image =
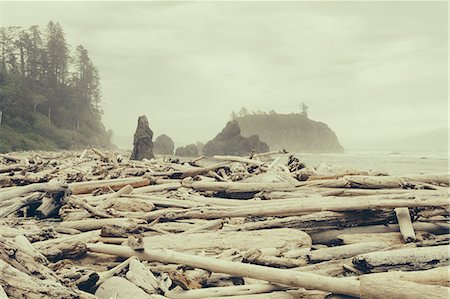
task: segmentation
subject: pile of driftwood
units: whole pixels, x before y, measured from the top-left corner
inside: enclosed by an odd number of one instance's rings
[[[210,298],[448,298],[449,284],[449,175],[423,175],[396,177],[381,173],[359,171],[322,164],[314,168],[305,166],[297,157],[275,152],[253,155],[249,157],[220,156],[182,161],[161,157],[155,160],[133,161],[123,154],[92,149],[81,152],[32,152],[0,155],[0,298],[171,298],[175,299]]]

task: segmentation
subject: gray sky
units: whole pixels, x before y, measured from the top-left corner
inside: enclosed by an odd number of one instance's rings
[[[61,22],[72,48],[82,43],[99,69],[102,80],[105,125],[114,131],[116,144],[122,147],[130,147],[138,116],[146,113],[155,136],[165,133],[172,137],[178,145],[211,139],[223,128],[232,111],[244,106],[250,110],[276,111],[286,113],[299,111],[299,104],[304,100],[310,107],[310,118],[327,123],[337,134],[346,149],[360,149],[387,143],[402,136],[408,136],[448,126],[448,48],[447,37],[448,15],[447,2],[108,2],[3,2],[2,21],[4,26],[15,25],[26,27],[35,24],[43,26],[50,20]]]

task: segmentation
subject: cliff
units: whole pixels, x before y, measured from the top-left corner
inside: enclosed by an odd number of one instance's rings
[[[291,152],[343,152],[344,150],[339,142],[335,133],[324,123],[312,120],[306,116],[297,113],[287,114],[269,113],[271,114],[257,114],[241,116],[235,118],[238,122],[241,129],[241,134],[244,136],[258,135],[261,139],[269,145],[272,150],[284,148]]]

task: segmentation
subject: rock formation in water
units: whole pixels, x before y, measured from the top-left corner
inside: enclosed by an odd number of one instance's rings
[[[153,144],[152,140],[153,136],[153,131],[149,128],[149,124],[146,116],[144,115],[138,118],[138,125],[134,135],[133,148],[131,159],[133,160],[137,160],[150,159],[154,158],[153,149]]]
[[[173,140],[168,136],[166,134],[162,134],[157,137],[154,142],[154,154],[165,155],[173,155],[175,149]]]
[[[175,154],[176,156],[187,157],[197,157],[198,155],[198,149],[196,145],[195,144],[191,144],[183,147],[178,147],[176,150]]]
[[[269,151],[269,147],[266,143],[261,141],[257,135],[253,135],[248,138],[241,136],[241,131],[238,122],[234,121],[230,121],[222,131],[212,140],[205,144],[203,150],[203,154],[208,156],[219,155],[234,155],[241,156],[250,155],[252,151],[257,152],[265,152]]]
[[[248,115],[236,117],[236,120],[239,124],[243,136],[248,136],[256,134],[269,145],[272,150],[279,150],[283,148],[290,152],[343,152],[343,148],[339,142],[335,133],[324,123],[312,120],[306,116],[299,113],[285,114],[270,113],[268,114],[260,114]]]

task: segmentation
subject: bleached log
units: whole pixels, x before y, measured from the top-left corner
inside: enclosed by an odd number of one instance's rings
[[[23,160],[24,160],[24,158],[16,156],[13,156],[9,154],[0,154],[0,157],[5,159],[9,161],[15,162],[19,162]]]
[[[149,294],[154,294],[158,292],[159,287],[159,283],[157,279],[150,270],[145,267],[140,261],[136,259],[132,259],[129,263],[129,269],[126,274],[126,278],[136,285],[141,288]]]
[[[337,236],[336,239],[340,244],[346,245],[358,243],[371,242],[371,241],[382,242],[390,245],[394,245],[403,244],[404,242],[402,234],[397,232],[389,232],[385,233],[365,233],[357,234],[359,233],[351,234],[342,234]],[[424,240],[433,239],[428,232],[418,231],[417,234],[417,239],[422,241]]]
[[[18,247],[30,256],[32,256],[35,260],[40,262],[46,265],[48,262],[47,258],[33,246],[30,242],[26,237],[22,235],[19,235],[14,238],[14,241]]]
[[[277,290],[285,289],[286,288],[278,285],[263,283],[262,284],[244,285],[225,287],[216,287],[206,288],[200,289],[188,290],[177,292],[172,291],[164,294],[167,297],[173,299],[197,299],[214,297],[227,296],[232,296],[254,294],[264,293],[271,292]]]
[[[150,182],[149,179],[143,178],[121,178],[119,179],[101,180],[95,181],[77,182],[69,184],[69,188],[72,193],[76,195],[89,193],[99,188],[110,188],[114,190],[118,190],[128,185],[130,185],[136,188],[139,187],[148,186]]]
[[[36,209],[36,216],[37,216],[42,219],[42,218],[46,218],[52,215],[52,214],[56,214],[57,210],[61,207],[62,203],[57,202],[53,197],[46,196],[42,198],[42,202],[40,206]]]
[[[8,296],[1,285],[0,286],[0,299],[6,299],[10,298]]]
[[[327,294],[329,293],[315,290],[295,289],[294,290],[276,291],[266,293],[254,294],[243,295],[229,296],[210,297],[209,299],[297,299],[301,298],[316,299],[323,299],[327,298],[332,299],[342,299],[347,298],[347,296],[335,297],[328,297]]]
[[[349,245],[345,245],[333,247],[323,248],[316,250],[311,251],[310,253],[306,254],[307,257],[310,262],[314,263],[336,259],[334,260],[346,258],[353,257],[359,254],[376,251],[389,247],[389,245],[385,243],[379,242],[368,242],[366,243],[358,243]]]
[[[99,286],[100,285],[108,279],[123,271],[126,267],[127,268],[132,260],[136,260],[136,257],[132,256],[131,255],[128,259],[116,266],[107,271],[101,272],[98,273],[99,278],[95,284],[95,286]]]
[[[12,164],[14,165],[1,166],[0,164],[0,173],[5,173],[10,172],[19,171],[23,170],[26,166],[27,165],[19,164]]]
[[[217,155],[213,156],[213,159],[223,161],[237,162],[249,164],[257,166],[262,166],[266,164],[266,163],[260,161],[242,157],[236,156],[224,156]]]
[[[84,232],[79,234],[66,236],[58,238],[45,240],[46,241],[41,241],[32,243],[33,246],[39,250],[41,247],[45,247],[54,245],[57,246],[64,243],[71,243],[82,242],[84,243],[96,241],[100,236],[100,230],[94,230],[96,231],[92,231]]]
[[[398,224],[389,224],[387,225],[373,225],[363,226],[349,227],[342,229],[330,229],[325,231],[319,232],[311,232],[310,235],[312,237],[313,243],[327,243],[335,241],[338,235],[345,234],[352,234],[375,233],[398,232],[399,228]],[[419,230],[428,232],[441,234],[449,231],[450,227],[448,224],[441,224],[418,222],[414,222],[413,226],[417,232]]]
[[[84,209],[91,214],[91,215],[95,217],[96,216],[102,218],[113,218],[113,216],[103,211],[92,206],[84,200],[82,199],[77,198],[73,196],[71,196],[69,200],[69,202],[76,206],[78,206]]]
[[[249,192],[271,191],[284,190],[293,190],[296,186],[289,183],[251,183],[229,182],[190,182],[188,181],[186,182],[182,181],[182,187],[191,188],[198,191],[205,191],[224,192],[228,193]]]
[[[402,208],[404,207],[400,208],[397,208],[393,211],[395,211],[401,233],[405,242],[413,242],[416,240],[416,236],[412,224],[409,211],[408,208]]]
[[[417,271],[392,271],[377,273],[366,274],[360,277],[364,277],[368,276],[373,278],[377,278],[379,277],[384,279],[403,280],[424,284],[433,285],[438,285],[450,287],[450,269],[449,265],[444,267],[439,267],[427,270]]]
[[[205,251],[208,253],[216,254],[228,249],[232,249],[246,251],[255,248],[262,250],[267,249],[298,248],[311,247],[311,240],[309,235],[299,230],[285,228],[278,229],[251,231],[222,231],[219,235],[215,232],[204,232],[179,234],[175,239],[173,235],[164,235],[148,237],[144,237],[144,245],[146,249],[161,249],[165,248],[183,252],[198,252]]]
[[[128,247],[115,245],[97,244],[87,244],[90,251],[116,255],[123,257],[137,256],[141,260],[155,261],[165,263],[170,263],[185,264],[190,266],[207,270],[213,272],[217,272],[241,276],[249,277],[275,283],[285,284],[290,286],[303,287],[307,289],[320,290],[353,296],[359,296],[359,282],[345,278],[326,277],[309,273],[302,273],[290,270],[272,268],[257,265],[245,264],[221,260],[213,258],[180,253],[169,250],[146,250],[142,252],[136,252]]]
[[[120,299],[124,298],[149,299],[157,299],[152,296],[146,293],[140,288],[128,280],[122,277],[112,277],[107,280],[96,290],[95,294],[96,298],[101,299]]]
[[[230,208],[217,208],[213,207],[209,208],[202,207],[182,210],[161,215],[160,211],[156,214],[152,212],[145,215],[142,219],[149,220],[153,220],[157,217],[161,217],[172,220],[179,219],[211,219],[254,216],[289,216],[322,211],[347,211],[360,210],[383,209],[401,207],[435,207],[448,206],[449,202],[447,198],[429,199],[374,199],[365,197],[363,198],[352,198],[352,200],[328,199],[324,202],[323,198],[313,201],[312,200],[290,204],[283,205],[265,204],[255,204],[251,206],[242,206]]]
[[[151,185],[134,189],[135,190],[131,193],[133,194],[137,194],[148,193],[165,191],[172,190],[176,190],[181,187],[181,183],[179,182],[175,182],[177,183],[168,183],[157,185]]]
[[[16,199],[14,203],[9,206],[5,207],[7,208],[0,209],[0,218],[3,218],[18,211],[19,210],[33,203],[38,201],[43,197],[43,193],[37,192],[35,192],[31,194],[22,198],[20,198]]]
[[[306,259],[302,259],[298,258],[294,259],[283,257],[279,257],[264,255],[260,249],[254,248],[246,252],[243,256],[246,261],[254,264],[273,267],[286,268],[291,268],[303,266],[307,264]]]
[[[334,277],[341,277],[347,272],[343,266],[347,264],[351,264],[351,258],[347,258],[349,259],[333,260],[323,262],[299,267],[292,269],[297,271],[304,272],[313,273],[318,275]]]
[[[77,298],[78,294],[73,290],[66,287],[60,283],[53,280],[43,280],[31,275],[25,273],[7,264],[7,263],[0,259],[0,284],[10,298],[15,298],[38,299],[47,297],[48,298]]]
[[[67,190],[67,185],[63,183],[57,182],[49,182],[47,183],[39,183],[18,187],[13,187],[5,188],[0,194],[0,202],[6,200],[13,198],[20,197],[28,193],[37,192],[43,192],[56,193]]]
[[[116,218],[106,218],[104,219],[89,219],[73,221],[64,221],[59,224],[60,227],[76,229],[82,231],[96,230],[101,228],[107,225],[116,225],[122,227],[129,227],[146,222],[138,219]]]
[[[222,167],[230,163],[228,162],[224,162],[205,167],[193,167],[188,169],[163,172],[152,172],[147,175],[154,176],[167,176],[173,179],[182,179],[188,177],[195,177],[193,176],[204,174],[210,172],[208,171],[213,171]]]
[[[141,194],[128,194],[121,197],[126,198],[130,198],[130,200],[133,200],[133,198],[138,198],[152,203],[157,206],[162,207],[169,207],[188,208],[201,206],[205,206],[208,204],[206,203],[202,204],[200,203],[191,201],[187,199],[187,200],[174,199],[170,198],[166,198],[157,196],[153,196]]]
[[[426,298],[447,299],[450,293],[450,288],[441,286],[423,284],[409,281],[388,279],[379,277],[364,276],[360,278],[361,283],[360,286],[360,297],[363,299],[383,299],[387,298],[406,299],[419,299]]]
[[[363,211],[341,212],[322,211],[300,216],[290,216],[281,218],[277,218],[260,221],[250,222],[239,225],[238,230],[252,230],[274,228],[284,227],[287,228],[299,228],[309,233],[312,232],[320,232],[337,228],[342,229],[348,226],[354,227],[362,225],[366,226],[369,225],[385,223],[389,221],[394,220],[395,216],[392,212],[382,211]]]
[[[4,238],[0,238],[0,259],[9,264],[15,268],[29,275],[33,275],[42,279],[48,279],[56,281],[56,277],[55,273],[45,266],[48,262],[44,257],[42,260],[42,255],[33,250],[29,248],[29,245],[23,242],[21,243],[13,242]]]
[[[448,246],[435,246],[432,247],[408,248],[385,251],[380,251],[362,254],[357,256],[353,259],[353,264],[359,269],[369,272],[383,272],[389,270],[425,270],[440,266],[448,265],[450,258],[448,254],[450,247]]]
[[[209,221],[204,224],[193,228],[182,233],[193,233],[210,230],[217,230],[223,227],[223,226],[225,222],[223,219],[219,219],[215,220]]]

